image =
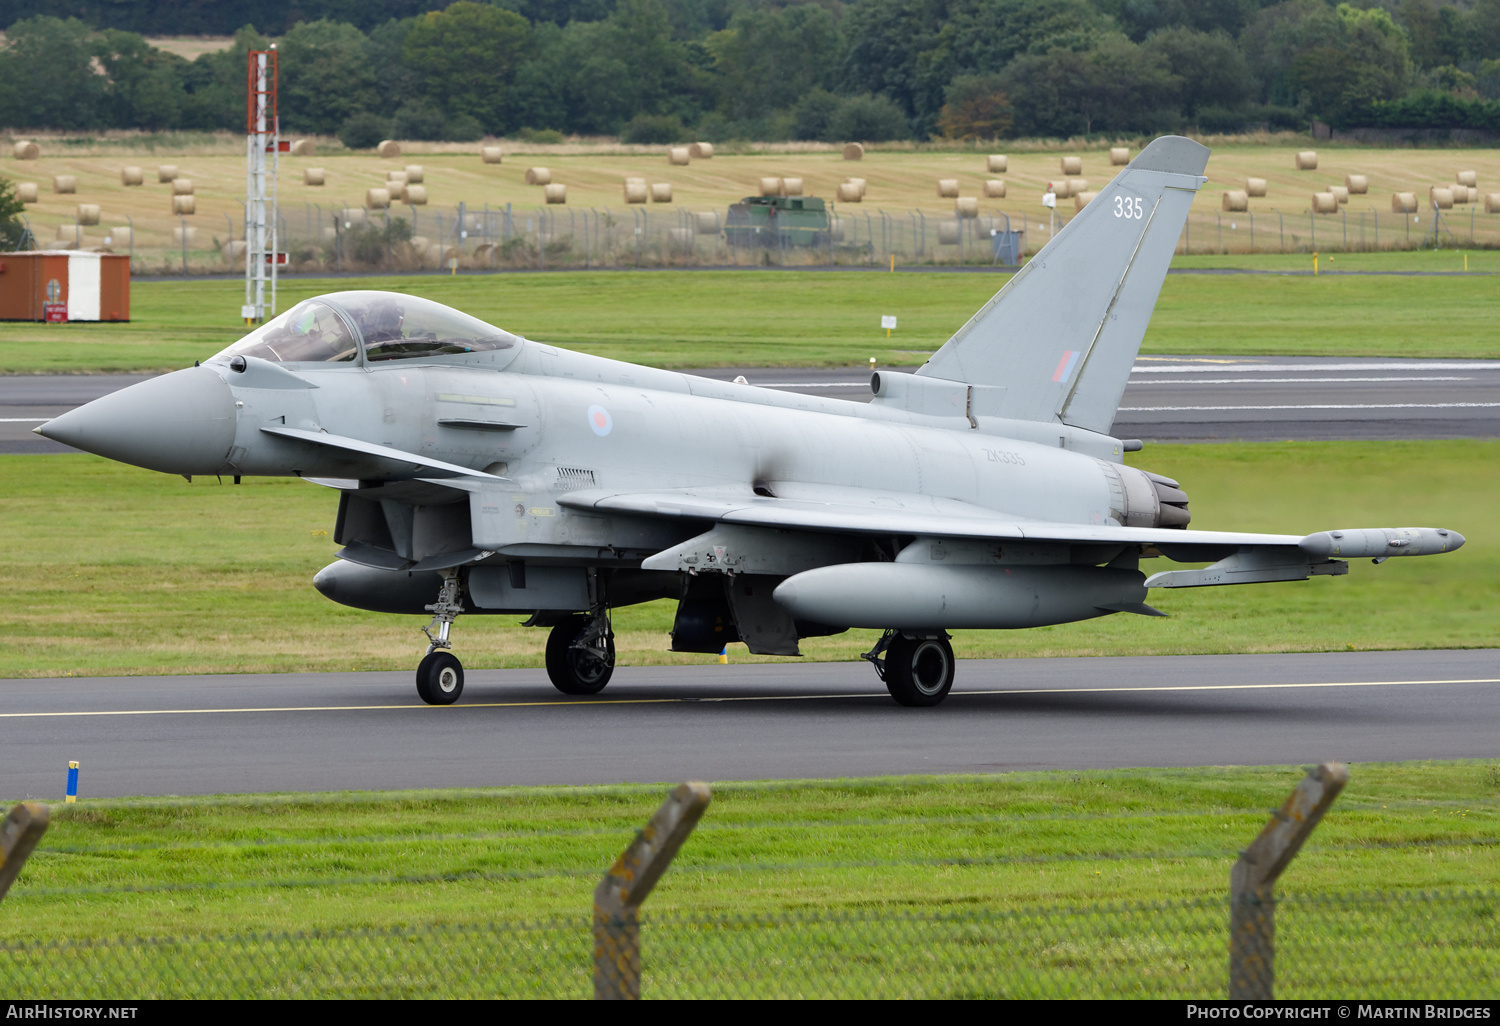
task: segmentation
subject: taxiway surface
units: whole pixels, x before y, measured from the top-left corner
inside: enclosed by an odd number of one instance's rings
[[[84,797],[745,779],[779,779],[919,773],[979,773],[1037,769],[1377,761],[1500,757],[1500,650],[1280,655],[1027,659],[962,662],[951,698],[933,710],[898,708],[865,663],[744,665],[620,669],[607,690],[593,699],[567,699],[553,690],[541,670],[471,671],[459,705],[432,708],[419,702],[409,673],[373,673],[84,678],[0,681],[0,781],[5,798],[60,796],[69,759],[81,762]]]
[[[1141,356],[1134,367],[1113,431],[1115,437],[1162,441],[1402,439],[1500,438],[1500,361],[1412,360],[1287,357],[1222,358]],[[99,396],[144,379],[144,375],[77,375],[69,376],[0,376],[0,453],[75,451],[31,433],[34,426]],[[866,368],[809,369],[715,368],[691,372],[727,381],[741,374],[754,385],[868,402],[870,373]]]

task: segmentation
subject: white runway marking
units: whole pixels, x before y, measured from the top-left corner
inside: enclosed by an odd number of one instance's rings
[[[888,697],[885,691],[791,695],[598,699],[594,700],[566,699],[534,701],[462,703],[447,707],[413,703],[405,704],[122,710],[0,713],[0,719],[266,713],[342,711],[370,711],[544,707],[561,706],[583,708],[608,705],[763,702]],[[1500,678],[1473,679],[1334,682],[1308,682],[1273,684],[1219,685],[969,690],[952,692],[952,697],[1058,694],[1152,693],[1269,690],[1430,685],[1500,684]]]

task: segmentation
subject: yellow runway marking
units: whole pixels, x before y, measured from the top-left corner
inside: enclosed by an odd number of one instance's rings
[[[1500,684],[1500,678],[1472,679],[1278,683],[1268,684],[1020,689],[969,690],[953,692],[951,697],[1060,694],[1153,693],[1433,685]],[[549,707],[557,706],[587,708],[608,705],[799,701],[860,698],[884,698],[887,692],[871,692],[791,695],[628,698],[588,700],[572,699],[533,701],[461,703],[448,708],[461,709]],[[412,703],[404,704],[127,710],[0,713],[0,719],[106,716],[193,715],[233,713],[270,713],[293,712],[419,710],[445,708]]]

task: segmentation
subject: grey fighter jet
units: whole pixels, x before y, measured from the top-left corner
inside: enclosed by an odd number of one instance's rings
[[[463,690],[463,667],[451,652],[450,627],[460,613],[527,615],[526,624],[550,629],[545,660],[551,681],[566,695],[593,695],[608,684],[615,661],[610,609],[659,598],[678,599],[672,649],[713,654],[738,641],[755,653],[796,656],[800,639],[858,627],[884,630],[869,658],[897,703],[926,707],[943,701],[955,676],[949,628],[1031,628],[1118,613],[1161,615],[1146,602],[1150,589],[1300,580],[1347,573],[1347,559],[1448,553],[1465,541],[1456,531],[1430,528],[1335,530],[1304,536],[1189,530],[1188,497],[1175,480],[1122,464],[1141,443],[1110,437],[1112,422],[1209,153],[1195,141],[1167,136],[1150,145],[914,374],[877,372],[869,404],[809,397],[611,361],[536,343],[420,297],[380,292],[340,292],[300,303],[203,364],[130,387],[63,415],[37,430],[51,439],[135,465],[173,474],[297,475],[337,490],[337,559],[312,582],[329,599],[367,610],[432,616],[416,689],[427,703],[451,704]],[[1210,565],[1142,573],[1142,559]]]

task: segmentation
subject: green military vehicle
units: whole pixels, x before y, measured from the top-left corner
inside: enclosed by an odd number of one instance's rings
[[[812,197],[752,196],[730,206],[724,229],[726,239],[732,246],[796,246],[809,247],[827,244],[829,240],[830,218],[823,199]]]

